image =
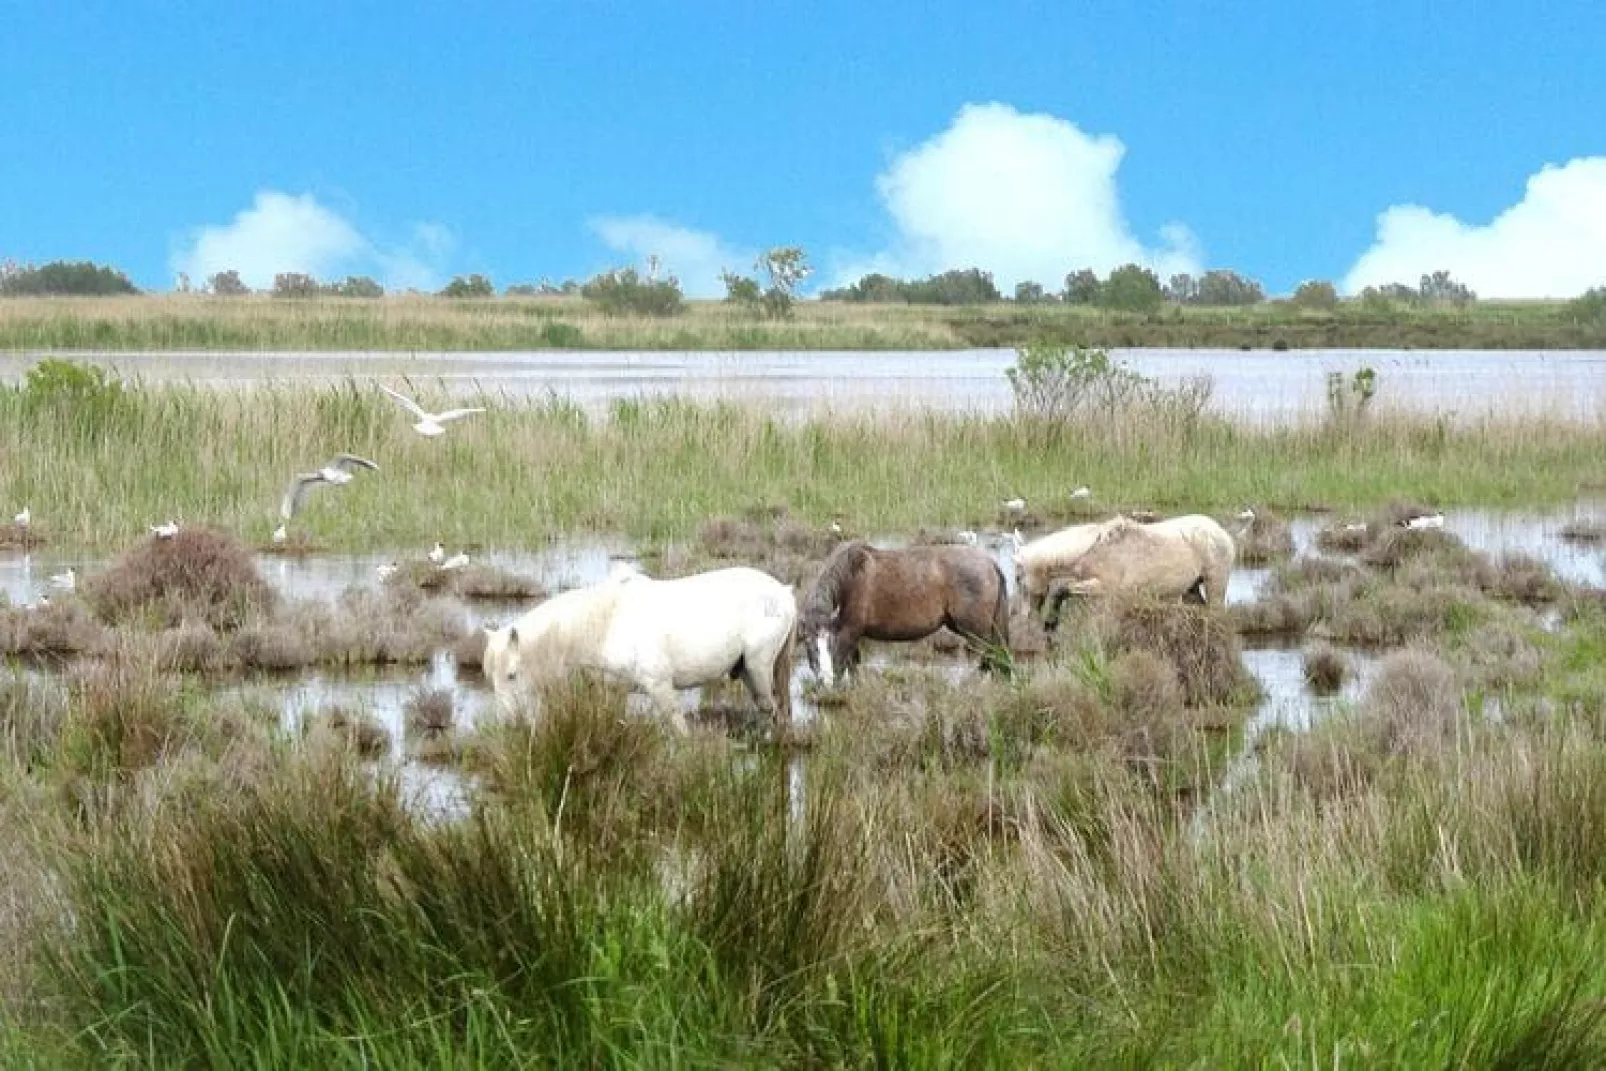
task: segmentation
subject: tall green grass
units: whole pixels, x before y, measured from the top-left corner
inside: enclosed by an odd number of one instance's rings
[[[271,386],[235,391],[179,386],[133,387],[98,404],[30,396],[24,388],[0,388],[0,501],[8,513],[30,506],[38,535],[59,547],[117,548],[166,518],[222,526],[249,542],[263,542],[276,525],[279,500],[293,474],[321,466],[337,452],[355,452],[381,465],[342,488],[315,488],[295,525],[319,545],[346,550],[432,544],[527,547],[561,534],[612,531],[650,542],[686,538],[713,517],[779,505],[820,526],[834,518],[867,535],[944,524],[974,527],[997,523],[1000,500],[1024,495],[1032,512],[1048,520],[1075,515],[1069,489],[1086,483],[1104,506],[1235,511],[1247,503],[1284,507],[1372,505],[1397,495],[1444,505],[1535,506],[1564,502],[1597,485],[1606,426],[1537,418],[1453,422],[1386,415],[1354,427],[1311,422],[1265,429],[1215,418],[1175,421],[1134,416],[1074,423],[1048,439],[1008,418],[901,412],[781,419],[754,407],[669,400],[618,402],[603,416],[589,416],[566,402],[481,398],[490,411],[457,423],[440,439],[426,440],[411,432],[405,414],[371,387],[351,382],[334,387]],[[439,394],[425,390],[424,404],[448,404]]]
[[[147,350],[351,350],[714,349],[718,350],[939,349],[1022,345],[1035,340],[1103,347],[1606,348],[1606,323],[1582,316],[1562,302],[1483,302],[1464,307],[1383,305],[1347,302],[1332,310],[1306,310],[1278,302],[1238,308],[1167,307],[1140,315],[1081,306],[1000,304],[955,307],[800,301],[792,318],[778,322],[718,301],[688,302],[686,314],[668,319],[604,316],[597,307],[577,298],[446,300],[418,297],[288,300],[262,296],[220,299],[197,295],[152,295],[114,298],[7,298],[0,302],[0,349]]]

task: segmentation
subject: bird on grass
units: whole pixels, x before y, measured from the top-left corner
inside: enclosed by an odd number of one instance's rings
[[[159,539],[170,539],[178,533],[179,527],[177,523],[170,520],[163,524],[150,526],[149,531]]]
[[[1071,492],[1070,498],[1074,500],[1086,499],[1091,497],[1091,491],[1086,485],[1078,487]]]
[[[14,522],[20,528],[27,529],[31,524],[31,510],[26,507],[14,516]]]
[[[469,562],[469,556],[464,553],[459,553],[447,559],[438,566],[442,571],[460,569],[466,566]]]
[[[1442,529],[1444,525],[1444,518],[1442,514],[1436,514],[1416,516],[1401,522],[1401,526],[1408,530],[1419,530]]]
[[[398,572],[399,566],[395,561],[377,566],[375,571],[378,578],[382,581],[387,580]]]
[[[426,437],[436,437],[445,433],[445,423],[473,414],[486,412],[484,408],[478,407],[452,409],[438,413],[427,412],[411,399],[380,384],[379,388],[419,419],[411,425],[415,431]]]
[[[438,565],[445,561],[446,555],[444,545],[438,540],[427,556],[428,560],[433,563]]]
[[[50,581],[53,586],[60,590],[72,592],[76,590],[76,576],[75,569],[69,566],[65,572],[51,576]]]
[[[374,462],[349,454],[339,454],[328,463],[316,471],[296,474],[292,479],[281,502],[280,515],[283,522],[273,533],[273,543],[280,544],[286,541],[288,534],[288,524],[299,510],[308,489],[315,484],[326,483],[339,487],[352,481],[354,466],[376,472],[380,470]]]
[[[958,541],[966,546],[977,547],[981,544],[979,537],[974,531],[966,530],[958,533]]]

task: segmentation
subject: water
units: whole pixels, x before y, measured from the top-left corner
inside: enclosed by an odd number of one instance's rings
[[[953,351],[529,352],[484,353],[98,352],[79,355],[149,381],[184,380],[212,386],[238,386],[269,381],[332,383],[349,377],[430,380],[456,396],[483,391],[517,397],[543,397],[553,391],[587,408],[600,409],[615,399],[673,394],[692,398],[758,401],[791,412],[883,408],[890,403],[954,411],[1000,412],[1012,405],[1004,371],[1016,360],[1013,349],[978,349]],[[1606,351],[1347,350],[1255,351],[1195,349],[1115,349],[1112,358],[1167,385],[1205,374],[1214,379],[1213,405],[1221,411],[1259,420],[1289,420],[1324,411],[1327,373],[1375,368],[1386,405],[1448,415],[1520,411],[1586,417],[1600,415],[1606,396]],[[0,382],[20,379],[37,354],[0,355]]]

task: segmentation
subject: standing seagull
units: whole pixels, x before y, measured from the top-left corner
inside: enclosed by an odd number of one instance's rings
[[[1433,514],[1431,515],[1419,515],[1402,522],[1402,527],[1411,530],[1443,529],[1444,525],[1444,518],[1442,514]]]
[[[51,576],[50,580],[53,586],[63,591],[74,591],[76,587],[76,572],[70,565],[64,573]]]
[[[438,565],[445,561],[446,555],[444,545],[438,540],[427,556],[429,561]]]
[[[340,486],[350,482],[353,477],[351,470],[352,466],[365,468],[376,473],[379,467],[371,461],[348,454],[339,454],[328,463],[317,471],[297,474],[292,480],[281,502],[280,515],[283,522],[273,534],[273,542],[282,543],[287,539],[287,526],[298,511],[308,488],[313,484],[324,483]]]
[[[420,419],[411,426],[424,437],[435,437],[445,433],[444,423],[476,413],[486,412],[482,407],[452,409],[434,414],[423,409],[413,400],[386,387],[381,384],[379,388]]]
[[[26,529],[31,525],[31,510],[26,507],[14,516],[14,522],[19,528]]]
[[[150,532],[159,539],[170,539],[178,533],[179,527],[177,523],[170,520],[168,522],[158,525],[150,526]]]
[[[1074,500],[1086,499],[1091,497],[1091,491],[1086,485],[1075,488],[1070,494],[1070,498]]]
[[[460,569],[466,566],[469,562],[469,556],[464,553],[459,553],[447,559],[438,566],[442,570],[451,570]]]

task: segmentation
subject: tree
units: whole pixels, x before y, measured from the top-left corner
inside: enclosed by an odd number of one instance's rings
[[[1167,300],[1180,304],[1191,304],[1197,300],[1199,292],[1199,281],[1188,273],[1179,273],[1171,276],[1165,288],[1165,296]]]
[[[1567,310],[1579,322],[1606,324],[1606,285],[1590,289],[1568,303]]]
[[[1100,304],[1106,307],[1123,311],[1144,312],[1152,311],[1162,303],[1164,296],[1157,276],[1151,271],[1133,262],[1114,269],[1100,289]]]
[[[1015,286],[1014,301],[1020,304],[1040,304],[1051,300],[1040,283],[1032,281],[1021,281]]]
[[[1428,274],[1423,274],[1420,279],[1418,293],[1423,300],[1434,303],[1447,302],[1458,304],[1466,304],[1476,300],[1476,296],[1470,288],[1454,280],[1448,271],[1441,270]]]
[[[208,278],[207,287],[214,295],[227,297],[248,295],[251,291],[242,280],[237,270],[231,269],[215,273]]]
[[[776,318],[785,318],[791,314],[796,288],[812,271],[806,260],[806,255],[800,247],[775,247],[763,254],[755,264],[755,268],[767,276],[770,285],[764,290],[761,301],[766,315]]]
[[[327,287],[328,292],[337,296],[356,298],[379,298],[384,296],[384,288],[373,278],[366,276],[348,276],[344,281]]]
[[[756,279],[726,271],[721,273],[720,278],[726,287],[726,301],[741,306],[756,306],[760,303],[762,295]]]
[[[71,262],[57,261],[37,267],[28,266],[13,269],[0,276],[0,295],[13,296],[53,295],[92,296],[135,294],[140,292],[121,271],[89,262]]]
[[[1085,305],[1097,304],[1100,298],[1101,284],[1097,274],[1090,269],[1085,268],[1066,275],[1063,299],[1066,304]]]
[[[306,298],[319,296],[323,288],[314,277],[309,274],[294,272],[276,273],[273,284],[272,296],[282,298]]]
[[[449,298],[489,298],[495,296],[495,289],[490,278],[481,274],[473,274],[466,276],[456,276],[439,292],[439,296]]]
[[[1199,280],[1193,302],[1203,306],[1241,306],[1255,304],[1264,300],[1264,293],[1259,283],[1229,270],[1213,270],[1205,273]]]
[[[1301,308],[1318,309],[1332,309],[1338,305],[1338,297],[1335,285],[1327,280],[1307,280],[1297,287],[1291,299],[1294,305]]]

